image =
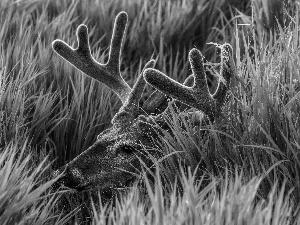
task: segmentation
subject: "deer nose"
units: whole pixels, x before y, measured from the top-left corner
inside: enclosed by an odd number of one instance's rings
[[[62,186],[63,186],[64,180],[64,175],[62,175],[64,170],[64,167],[63,167],[59,169],[54,171],[52,174],[52,178],[54,179],[58,177],[58,176],[62,176],[58,178],[52,186],[52,190],[56,191],[57,190]]]
[[[53,188],[57,190],[59,187],[64,186],[73,189],[78,189],[82,184],[81,179],[79,179],[83,176],[81,176],[81,172],[77,169],[75,168],[63,167],[53,172],[53,177],[62,176],[60,177],[59,177],[55,183],[54,182]]]

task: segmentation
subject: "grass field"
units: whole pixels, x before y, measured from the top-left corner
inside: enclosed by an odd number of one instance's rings
[[[0,224],[202,224],[300,224],[299,206],[300,194],[300,111],[299,98],[300,84],[299,1],[263,0],[244,1],[224,0],[207,1],[177,0],[113,0],[67,1],[53,0],[1,0],[0,8]],[[125,194],[120,193],[115,199],[105,199],[96,191],[76,193],[66,190],[51,191],[51,185],[56,181],[49,176],[56,169],[65,164],[90,146],[100,132],[109,127],[109,122],[122,104],[116,95],[107,87],[84,75],[60,58],[51,48],[52,41],[58,38],[75,45],[76,41],[75,31],[79,24],[84,23],[89,27],[92,55],[101,62],[106,62],[114,18],[121,11],[126,11],[130,17],[123,48],[121,70],[124,77],[131,87],[147,61],[151,58],[157,59],[156,68],[181,82],[191,73],[187,55],[191,48],[196,47],[205,55],[205,68],[218,74],[219,50],[217,44],[230,43],[233,47],[236,66],[236,76],[232,83],[230,100],[224,112],[227,119],[223,124],[216,124],[208,127],[194,126],[183,118],[177,116],[176,107],[172,106],[168,122],[174,135],[166,135],[163,140],[157,140],[158,147],[166,156],[155,162],[156,170],[142,177],[140,184],[129,187]],[[148,86],[145,91],[145,99],[154,90]]]

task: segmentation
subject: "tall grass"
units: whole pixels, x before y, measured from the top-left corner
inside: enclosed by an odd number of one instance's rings
[[[185,0],[179,1],[157,0],[147,1],[131,0],[95,1],[23,0],[23,1],[0,1],[0,162],[0,218],[1,224],[58,224],[91,221],[95,224],[143,224],[147,223],[194,224],[289,224],[298,221],[297,203],[299,199],[299,107],[298,103],[299,81],[299,22],[297,4],[285,0],[286,7],[276,7],[284,1],[198,1]],[[229,106],[224,110],[227,119],[216,125],[196,126],[183,117],[178,117],[176,106],[170,106],[171,110],[167,119],[173,135],[166,133],[163,141],[157,140],[157,146],[164,154],[164,158],[155,160],[156,170],[143,177],[141,185],[114,199],[102,205],[97,193],[74,194],[70,193],[51,193],[49,189],[54,180],[48,179],[53,169],[65,164],[92,144],[98,134],[109,126],[109,121],[120,106],[120,101],[107,87],[85,76],[54,54],[51,48],[51,42],[58,38],[74,45],[76,41],[75,32],[77,26],[83,22],[89,27],[92,55],[102,63],[107,59],[113,21],[118,12],[124,10],[130,15],[123,49],[121,70],[125,78],[131,86],[144,64],[151,58],[157,58],[156,68],[182,82],[190,73],[187,55],[190,48],[195,46],[201,50],[208,61],[218,62],[219,58],[215,45],[207,45],[208,42],[221,44],[227,41],[233,45],[237,70],[232,85]],[[219,63],[206,63],[206,69],[218,74]],[[66,212],[60,215],[60,210],[61,201]],[[152,90],[148,86],[144,96],[149,95]]]
[[[94,206],[94,218],[92,224],[160,224],[289,224],[293,221],[291,205],[289,201],[289,194],[284,194],[285,188],[284,186],[277,191],[277,185],[274,185],[267,198],[261,201],[255,200],[262,177],[254,177],[247,182],[243,181],[244,174],[240,173],[230,179],[229,173],[225,173],[223,179],[213,179],[205,188],[201,188],[203,180],[196,180],[195,175],[190,171],[186,174],[182,171],[181,179],[174,185],[169,193],[166,193],[158,174],[156,174],[156,182],[152,187],[146,178],[148,198],[141,202],[139,189],[135,189],[128,195],[116,201],[117,207],[110,207],[100,206],[101,213],[97,212]],[[181,194],[178,194],[177,185],[179,182],[183,188]]]
[[[47,158],[41,159],[38,162],[32,159],[31,149],[30,148],[27,140],[23,144],[10,142],[3,150],[0,155],[0,174],[1,182],[0,189],[1,193],[0,198],[0,224],[61,224],[67,221],[68,215],[67,217],[58,215],[54,213],[53,207],[57,202],[59,194],[57,192],[56,194],[49,192],[50,189],[55,180],[46,181],[45,176],[50,166]]]

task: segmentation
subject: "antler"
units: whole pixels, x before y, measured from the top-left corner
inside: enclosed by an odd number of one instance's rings
[[[57,40],[53,41],[52,45],[54,50],[62,57],[87,75],[107,85],[118,95],[124,105],[125,101],[126,102],[131,91],[131,89],[121,76],[120,71],[120,57],[122,44],[124,33],[126,26],[128,17],[126,12],[120,12],[117,16],[115,20],[111,42],[108,62],[105,64],[100,64],[92,57],[89,44],[88,35],[88,30],[86,26],[82,24],[78,27],[77,32],[78,48],[74,49],[62,40]]]
[[[194,48],[189,53],[189,60],[191,64],[191,68],[194,76],[194,85],[190,87],[183,85],[172,79],[168,77],[160,71],[153,69],[146,69],[144,73],[144,77],[147,82],[154,87],[165,94],[172,97],[177,100],[181,102],[197,109],[201,111],[208,116],[212,122],[218,114],[219,115],[221,107],[224,105],[226,98],[227,91],[229,87],[230,83],[230,79],[234,72],[234,64],[232,58],[232,48],[229,44],[225,44],[221,46],[221,76],[224,76],[225,83],[219,81],[218,87],[214,94],[211,94],[207,85],[207,81],[206,76],[204,69],[203,62],[203,57],[200,51]]]

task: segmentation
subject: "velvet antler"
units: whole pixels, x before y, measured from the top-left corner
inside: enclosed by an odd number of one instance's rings
[[[229,44],[225,44],[221,46],[221,76],[224,78],[225,82],[219,81],[218,87],[215,93],[211,94],[209,90],[203,64],[203,57],[200,51],[194,48],[189,53],[189,59],[194,77],[194,85],[191,87],[186,86],[177,82],[156,69],[146,69],[144,73],[144,77],[147,82],[155,88],[167,95],[172,97],[177,100],[185,104],[195,108],[201,111],[208,116],[212,122],[217,114],[218,115],[225,101],[227,92],[230,84],[230,79],[233,75],[234,71],[234,66],[232,58],[232,48]]]
[[[106,64],[102,64],[98,62],[92,57],[89,44],[88,35],[88,28],[83,24],[78,27],[77,32],[78,48],[74,49],[62,40],[57,40],[53,41],[52,45],[54,50],[62,57],[87,75],[105,84],[111,88],[119,97],[124,104],[127,100],[131,89],[127,83],[125,82],[120,73],[120,57],[124,32],[126,27],[127,21],[127,16],[126,12],[120,12],[117,16],[115,20],[109,55],[109,59]]]

